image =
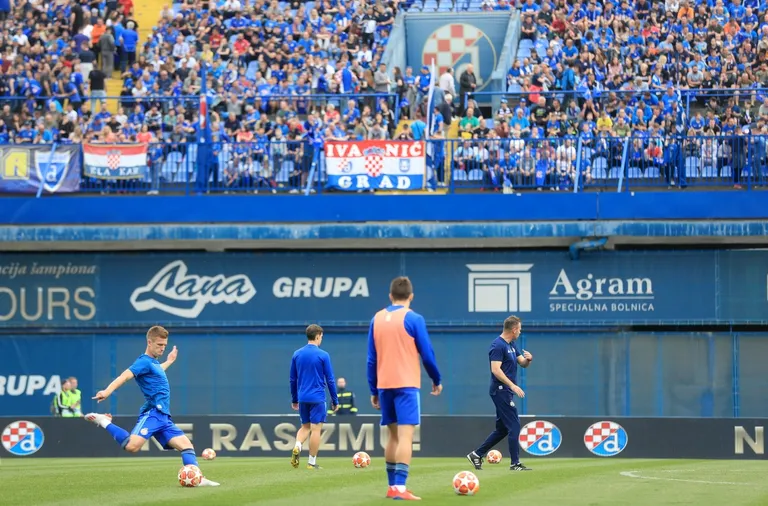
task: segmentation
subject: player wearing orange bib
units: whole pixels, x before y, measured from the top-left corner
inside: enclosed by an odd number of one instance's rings
[[[427,330],[424,318],[409,308],[413,298],[412,284],[407,277],[398,277],[392,281],[389,296],[392,304],[375,315],[369,328],[367,370],[373,408],[382,410],[381,425],[388,427],[389,437],[385,452],[385,456],[389,487],[386,497],[398,500],[421,500],[405,488],[411,460],[414,429],[420,422],[421,361],[433,383],[431,395],[438,395],[442,392],[441,378]]]

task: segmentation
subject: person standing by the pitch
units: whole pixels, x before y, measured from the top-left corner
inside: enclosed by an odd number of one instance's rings
[[[507,436],[511,460],[510,471],[525,471],[531,470],[519,461],[519,445],[518,440],[521,427],[517,409],[514,402],[514,395],[522,398],[526,395],[516,383],[517,367],[528,368],[533,358],[530,353],[524,350],[520,352],[514,344],[521,334],[521,320],[515,316],[510,316],[503,322],[503,333],[492,342],[489,352],[491,375],[490,395],[496,409],[496,428],[479,448],[468,454],[467,458],[477,470],[481,470],[484,456],[497,444]]]

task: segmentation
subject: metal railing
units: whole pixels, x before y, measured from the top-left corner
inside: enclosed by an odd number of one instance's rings
[[[768,136],[737,133],[717,136],[637,136],[627,137],[589,136],[540,139],[515,137],[506,138],[426,140],[427,189],[442,189],[447,192],[478,191],[516,192],[521,191],[606,191],[617,192],[668,187],[692,188],[733,187],[750,189],[768,184]],[[14,193],[11,183],[27,179],[37,170],[39,180],[46,180],[48,193],[55,193],[58,181],[66,179],[68,191],[109,194],[174,193],[315,193],[340,190],[326,188],[325,156],[322,145],[305,139],[287,139],[277,142],[164,142],[147,144],[147,166],[124,174],[118,172],[86,170],[82,146],[67,144],[0,145],[0,154],[4,160],[37,165],[27,167],[5,165],[0,183],[0,193]]]
[[[507,138],[428,140],[426,145],[427,189],[444,189],[449,192],[476,191],[516,192],[521,191],[629,191],[667,187],[694,188],[733,187],[750,189],[768,184],[768,136],[734,133],[715,137],[699,136],[567,137],[546,139],[513,137]],[[13,152],[15,164],[25,152],[24,160],[36,160],[38,173],[44,164],[50,172],[39,175],[55,189],[57,180],[68,179],[70,191],[107,194],[172,193],[312,193],[326,191],[325,155],[322,146],[307,140],[287,140],[276,142],[160,142],[147,145],[147,167],[126,174],[86,171],[81,145],[0,145],[0,155]],[[23,179],[35,171],[13,166],[6,168],[0,182],[0,192],[14,192],[6,183]],[[78,174],[66,174],[65,165]],[[71,161],[64,164],[61,157]]]
[[[436,144],[438,165],[443,159],[443,174],[450,168],[450,179],[438,171],[436,180],[454,191],[461,189],[481,189],[501,191],[529,190],[570,191],[600,190],[605,191],[630,191],[637,188],[680,187],[744,187],[748,189],[768,183],[768,136],[734,133],[720,136],[637,136],[627,137],[589,136],[542,139],[526,138],[473,140],[469,139],[445,141],[442,151]]]
[[[523,91],[519,82],[507,83],[507,92],[495,91],[468,93],[458,98],[465,108],[471,105],[471,99],[481,104],[491,104],[492,116],[495,117],[501,105],[502,100],[506,100],[510,108],[514,110],[523,100],[525,106],[535,106],[539,99],[543,98],[548,102],[557,99],[562,105],[562,111],[567,112],[568,105],[573,100],[582,108],[588,100],[598,105],[595,109],[598,113],[606,109],[619,108],[621,100],[631,105],[642,103],[652,109],[659,103],[666,108],[668,104],[676,103],[688,120],[698,112],[706,112],[708,105],[724,106],[733,99],[742,109],[746,103],[756,106],[768,97],[768,88],[716,89],[690,89],[662,88],[646,90],[589,90]],[[597,113],[592,121],[598,121]]]

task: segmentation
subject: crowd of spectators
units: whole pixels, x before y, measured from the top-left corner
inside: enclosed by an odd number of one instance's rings
[[[521,6],[521,39],[517,58],[506,76],[510,101],[504,100],[491,117],[479,121],[470,114],[461,114],[461,136],[467,139],[482,138],[493,137],[514,139],[506,142],[476,141],[454,147],[454,167],[476,168],[487,184],[496,186],[524,181],[533,186],[570,187],[578,178],[587,183],[596,178],[616,177],[627,143],[626,160],[633,167],[629,177],[666,179],[670,186],[693,177],[725,178],[738,187],[745,171],[763,169],[766,157],[763,139],[745,139],[746,134],[768,134],[768,105],[764,88],[768,87],[768,10],[759,0],[623,0],[551,1],[523,0]],[[580,143],[583,149],[580,157],[574,146]],[[471,161],[464,153],[474,150]]]
[[[244,128],[257,135],[262,128],[267,135],[296,116],[305,120],[309,111],[326,120],[327,133],[339,137],[351,136],[376,138],[394,133],[397,102],[382,95],[404,86],[408,76],[389,73],[379,64],[397,8],[396,2],[295,2],[225,0],[217,2],[195,1],[166,8],[146,40],[139,41],[137,21],[132,18],[132,0],[80,3],[69,0],[56,0],[48,5],[38,0],[14,3],[4,11],[0,0],[2,71],[0,75],[0,98],[4,110],[0,127],[0,143],[16,142],[35,143],[96,141],[115,142],[197,140],[201,130],[198,101],[186,98],[200,95],[205,84],[214,140],[234,140]],[[105,79],[122,79],[118,111],[107,105]],[[336,95],[353,93],[372,96],[358,101],[351,111],[347,99],[313,100],[298,98],[307,95]],[[201,65],[206,66],[207,83],[201,83]],[[283,128],[283,134],[290,135],[291,129]]]
[[[768,11],[756,0],[586,0],[518,0],[522,23],[519,53],[507,76],[509,97],[485,117],[472,95],[476,81],[471,64],[455,79],[451,69],[442,69],[432,112],[425,103],[431,80],[428,67],[386,69],[381,60],[398,9],[410,7],[395,0],[319,0],[315,2],[263,0],[186,1],[165,9],[145,40],[140,40],[132,0],[76,2],[69,0],[0,2],[0,143],[165,142],[164,151],[188,152],[181,143],[200,140],[203,133],[199,94],[207,103],[214,152],[225,159],[214,176],[227,186],[270,186],[262,171],[277,172],[285,159],[300,160],[285,178],[298,185],[304,181],[314,145],[325,139],[384,139],[394,137],[397,117],[411,118],[412,124],[399,138],[424,139],[425,131],[439,144],[453,121],[458,122],[461,142],[430,146],[430,162],[442,184],[446,158],[457,179],[480,179],[497,188],[528,185],[558,189],[582,182],[609,177],[623,157],[635,162],[643,176],[666,178],[670,185],[680,181],[678,160],[698,159],[693,177],[710,165],[717,176],[729,175],[736,184],[752,158],[738,153],[751,152],[743,138],[747,132],[768,134],[768,106],[760,89],[768,85]],[[106,100],[106,79],[119,78],[123,86],[115,113]],[[508,8],[508,3],[484,0],[484,9]],[[684,140],[693,135],[715,136],[711,142]],[[249,143],[252,147],[236,150],[229,143]],[[299,140],[312,141],[296,152]],[[169,179],[188,178],[175,172]]]

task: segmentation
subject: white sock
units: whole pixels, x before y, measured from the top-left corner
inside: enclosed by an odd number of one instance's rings
[[[295,448],[299,448],[298,449],[300,453],[302,449],[302,445],[301,442],[297,441],[295,444]]]
[[[316,456],[310,455],[309,454],[308,460],[308,464],[311,465],[315,465],[316,463]]]
[[[404,485],[395,485],[394,488],[399,492],[405,492],[406,490],[406,486]]]

